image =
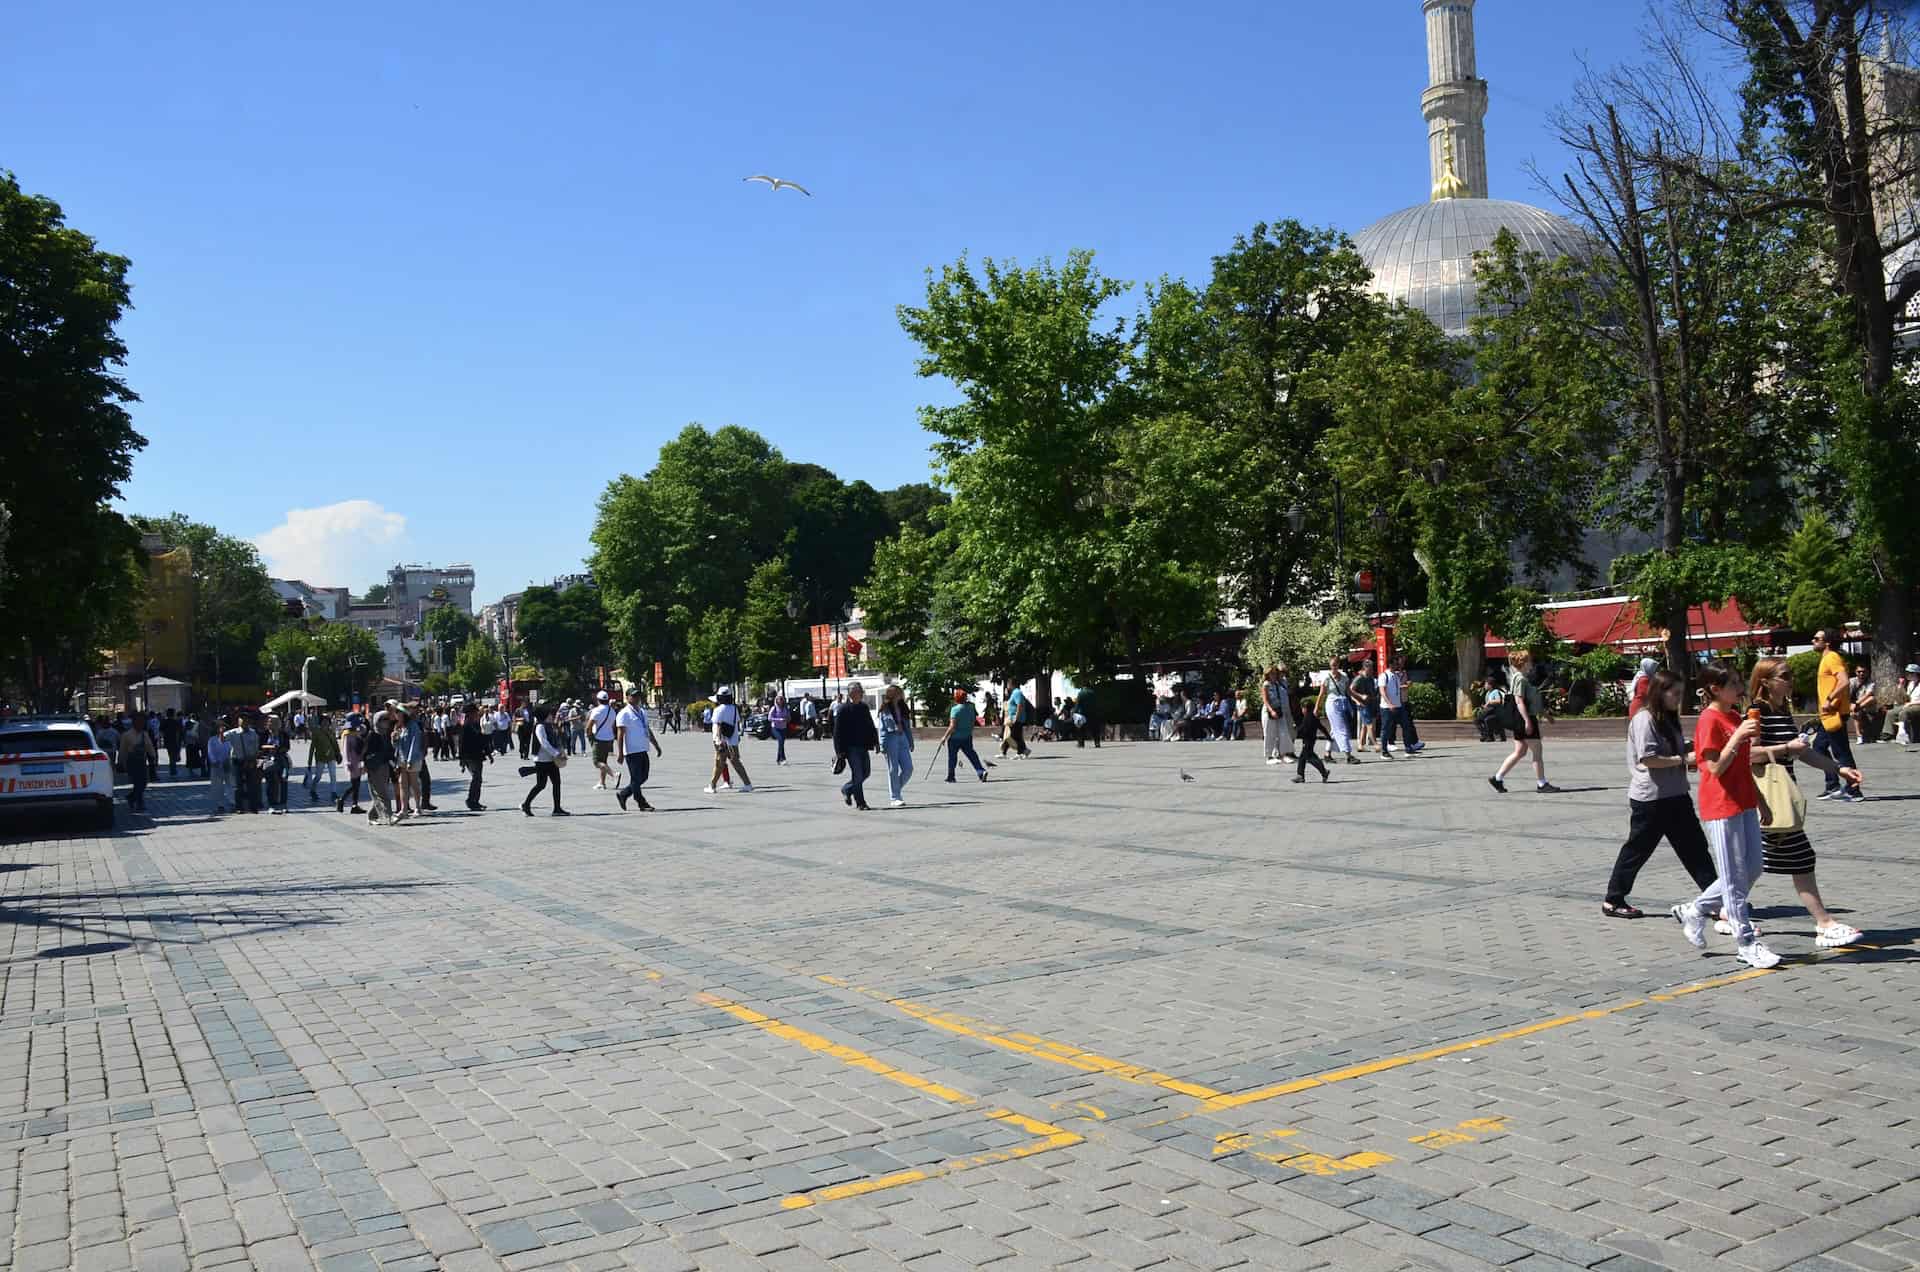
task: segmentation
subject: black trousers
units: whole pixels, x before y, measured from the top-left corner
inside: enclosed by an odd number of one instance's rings
[[[1604,899],[1616,905],[1625,904],[1640,870],[1647,863],[1663,836],[1671,843],[1680,862],[1702,892],[1717,878],[1708,844],[1690,796],[1680,795],[1653,801],[1630,801],[1630,833],[1618,852]]]
[[[485,767],[484,762],[477,759],[470,766],[470,784],[466,802],[469,808],[475,807],[479,804],[482,776]]]
[[[529,807],[544,788],[551,784],[553,809],[557,811],[561,805],[561,772],[557,763],[547,762],[536,762],[535,767],[537,782],[523,802],[523,807]]]
[[[1296,764],[1296,777],[1304,777],[1307,766],[1311,764],[1326,779],[1329,775],[1324,763],[1316,751],[1318,732],[1318,717],[1309,713],[1302,716],[1297,735],[1299,749]]]

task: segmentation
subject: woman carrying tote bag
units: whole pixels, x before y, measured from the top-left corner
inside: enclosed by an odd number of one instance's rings
[[[1856,787],[1862,780],[1857,770],[1840,765],[1826,753],[1815,751],[1797,729],[1791,710],[1792,681],[1785,660],[1765,657],[1756,664],[1751,677],[1748,698],[1750,715],[1757,715],[1761,731],[1751,751],[1756,781],[1771,818],[1762,821],[1763,874],[1790,874],[1796,892],[1815,923],[1815,944],[1826,949],[1851,944],[1861,938],[1861,931],[1837,919],[1826,909],[1815,878],[1815,853],[1804,827],[1806,802],[1795,781],[1793,762],[1799,759]]]

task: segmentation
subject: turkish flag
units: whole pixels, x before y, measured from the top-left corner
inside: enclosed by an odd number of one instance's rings
[[[846,652],[851,655],[859,655],[863,649],[863,643],[850,635],[846,635],[843,640]]]

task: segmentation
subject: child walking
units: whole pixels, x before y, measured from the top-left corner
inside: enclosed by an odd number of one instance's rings
[[[1752,769],[1751,743],[1762,730],[1758,718],[1741,719],[1736,707],[1743,689],[1734,671],[1718,662],[1701,670],[1701,691],[1706,702],[1695,729],[1695,749],[1700,777],[1699,810],[1718,878],[1693,901],[1674,906],[1670,912],[1681,925],[1686,941],[1704,950],[1707,915],[1718,908],[1733,930],[1739,960],[1760,970],[1778,965],[1780,958],[1759,940],[1750,915],[1749,891],[1763,869],[1760,808],[1762,803]]]
[[[1311,765],[1318,771],[1323,783],[1330,780],[1327,767],[1316,751],[1320,725],[1320,720],[1309,698],[1309,686],[1301,686],[1290,698],[1294,716],[1292,733],[1297,731],[1298,754],[1296,760],[1296,776],[1292,781],[1296,784],[1304,784],[1306,768]],[[1282,687],[1282,700],[1287,702],[1288,698]]]

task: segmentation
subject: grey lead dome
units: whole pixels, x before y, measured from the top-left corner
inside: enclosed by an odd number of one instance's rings
[[[1514,234],[1524,250],[1552,258],[1587,255],[1591,244],[1573,224],[1550,212],[1524,203],[1499,199],[1444,198],[1395,212],[1356,233],[1354,244],[1372,272],[1374,291],[1424,312],[1451,338],[1467,337],[1472,318],[1479,314],[1473,270],[1475,253],[1489,249],[1503,226]]]

